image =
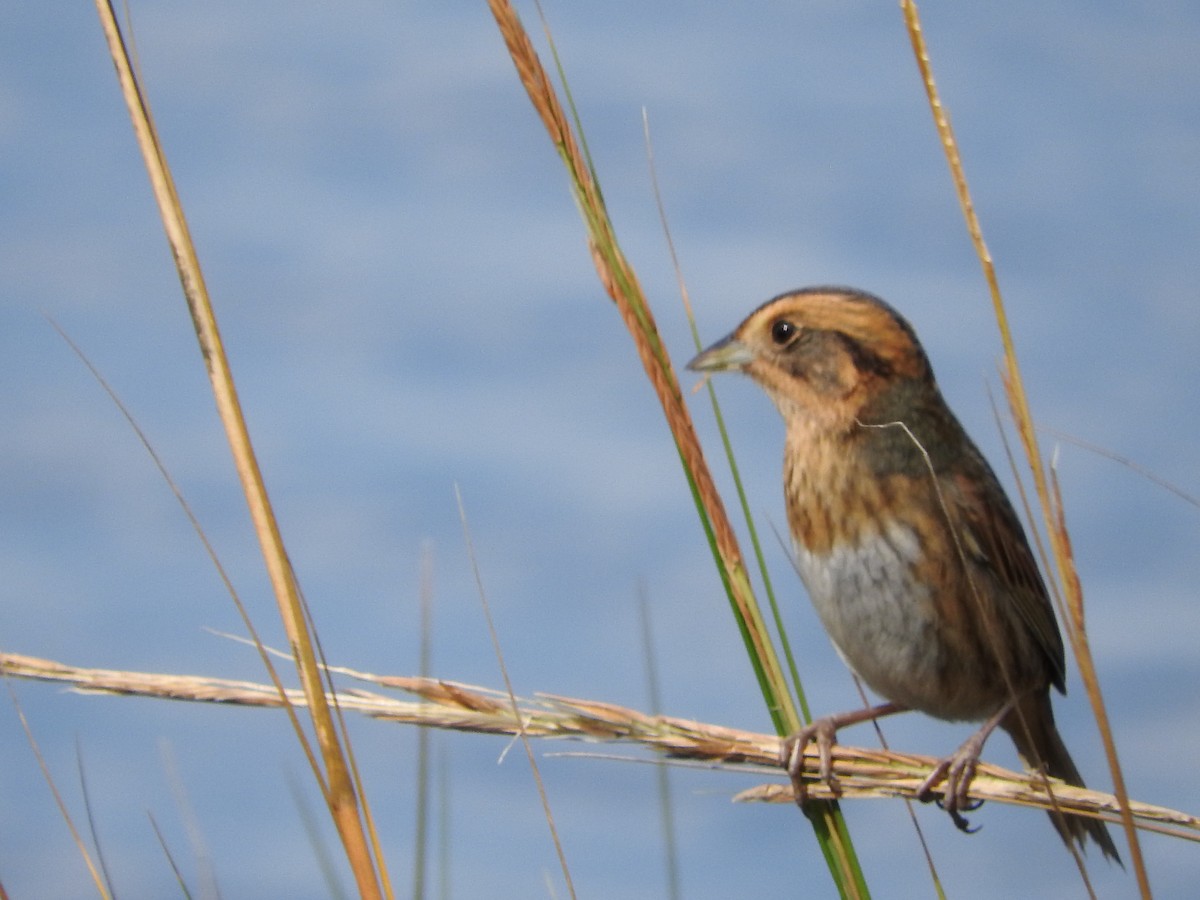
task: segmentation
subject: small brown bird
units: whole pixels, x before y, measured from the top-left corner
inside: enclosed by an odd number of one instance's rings
[[[945,778],[943,806],[965,831],[969,788],[983,744],[997,725],[1010,735],[1025,766],[1081,787],[1084,783],[1054,725],[1049,688],[1064,692],[1064,648],[1046,589],[1018,518],[995,475],[946,404],[912,326],[885,302],[867,293],[839,287],[816,287],[779,295],[753,312],[734,332],[693,359],[687,368],[703,373],[736,370],[751,376],[775,402],[786,424],[784,488],[796,566],[825,629],[848,666],[888,704],[821,719],[784,741],[781,758],[803,803],[802,763],[805,744],[815,740],[820,751],[822,779],[832,783],[830,751],[837,728],[902,710],[918,710],[939,719],[985,723],[954,755],[940,763],[921,788],[925,797]],[[1067,844],[1090,836],[1106,856],[1119,862],[1118,852],[1102,821],[1051,813],[1054,826]]]

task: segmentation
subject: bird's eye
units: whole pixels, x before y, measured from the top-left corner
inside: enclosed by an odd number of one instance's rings
[[[794,339],[798,331],[797,327],[788,320],[781,319],[774,322],[771,327],[771,338],[776,344],[781,346],[785,345]]]

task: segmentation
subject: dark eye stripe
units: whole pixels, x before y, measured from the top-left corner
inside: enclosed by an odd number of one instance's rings
[[[885,378],[890,376],[893,372],[893,365],[877,354],[869,350],[857,341],[842,332],[834,332],[847,352],[855,366],[861,372],[870,372]]]

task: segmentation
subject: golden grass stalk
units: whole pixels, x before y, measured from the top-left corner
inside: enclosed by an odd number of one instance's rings
[[[321,666],[299,592],[253,449],[200,265],[166,158],[154,125],[146,96],[109,0],[96,0],[97,10],[160,213],[211,384],[216,405],[228,439],[298,671],[324,767],[317,766],[311,752],[309,758],[340,837],[362,898],[381,898],[387,885],[385,865],[347,744],[344,748],[335,711],[329,707]],[[304,733],[297,728],[297,737],[306,744]]]
[[[341,687],[326,700],[346,711],[381,720],[463,732],[636,745],[675,760],[686,760],[733,772],[778,773],[778,737],[663,715],[649,715],[621,705],[547,694],[518,699],[515,708],[508,692],[434,678],[378,675],[341,667],[328,667],[331,673],[371,687]],[[0,673],[10,677],[61,683],[80,693],[133,696],[278,709],[285,702],[273,685],[239,680],[77,667],[46,659],[14,654],[0,654]],[[937,760],[931,757],[835,744],[832,759],[841,797],[849,799],[916,797],[916,792]],[[1054,782],[1054,798],[1049,796],[1042,778],[982,763],[969,791],[972,800],[999,802],[1047,810],[1056,804],[1063,811],[1117,820],[1121,808],[1113,795]],[[1200,817],[1167,808],[1130,801],[1129,806],[1138,827],[1200,843]],[[790,784],[784,779],[736,794],[738,802],[795,802]],[[808,747],[803,761],[810,792],[822,800],[835,796],[818,777],[819,757],[814,747]],[[291,690],[286,700],[300,707],[307,702],[302,691]],[[416,699],[399,699],[379,691],[402,691]]]
[[[517,14],[507,0],[487,0],[522,83],[568,173],[571,189],[587,229],[589,246],[600,281],[615,304],[633,340],[645,372],[656,393],[674,441],[705,532],[769,712],[780,735],[797,731],[801,723],[770,635],[752,589],[738,541],[708,467],[675,374],[641,285],[619,246],[593,168]],[[870,894],[836,803],[813,804],[810,819],[831,873],[845,896],[858,897]]]
[[[937,131],[945,153],[967,228],[979,259],[990,294],[1004,350],[1003,378],[1010,409],[1032,473],[1056,567],[1052,594],[1083,680],[1104,746],[1140,892],[1144,898],[1152,895],[1122,772],[1086,632],[1082,594],[1057,483],[1050,485],[1041,454],[993,261],[984,240],[951,124],[937,90],[915,0],[901,0],[905,21]]]
[[[589,245],[600,280],[615,303],[635,343],[640,358],[659,399],[689,479],[720,557],[723,578],[728,577],[745,622],[753,620],[757,614],[738,543],[704,457],[671,363],[659,336],[654,318],[637,279],[617,243],[593,173],[580,150],[573,129],[514,9],[504,0],[488,1],[525,89],[566,166],[575,198],[588,228]],[[765,629],[750,636],[765,669],[779,669]],[[793,730],[800,722],[790,721],[787,726]]]

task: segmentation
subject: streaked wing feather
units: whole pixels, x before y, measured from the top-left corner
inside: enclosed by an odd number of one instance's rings
[[[1061,692],[1065,691],[1065,657],[1061,635],[1046,588],[1021,524],[995,476],[985,464],[979,477],[954,476],[955,488],[949,495],[957,500],[955,512],[960,523],[980,555],[980,562],[992,570],[1000,582],[1007,587],[1018,617],[1028,628],[1049,661],[1055,687]]]

